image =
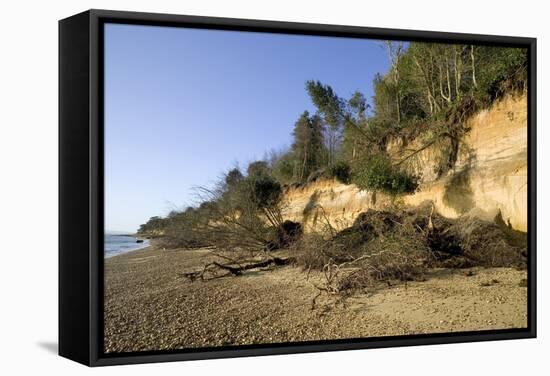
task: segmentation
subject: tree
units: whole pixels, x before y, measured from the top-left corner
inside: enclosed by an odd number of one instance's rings
[[[244,177],[240,170],[238,168],[234,168],[229,171],[225,176],[224,183],[225,181],[226,189],[230,189],[234,187],[240,182],[241,182]]]
[[[367,110],[371,107],[367,104],[366,99],[362,93],[357,90],[346,103],[346,109],[344,117],[347,121],[344,124],[342,135],[342,143],[340,153],[340,158],[347,160],[354,160],[360,152],[360,150],[364,145],[364,134],[368,128]],[[338,160],[335,164],[339,164]]]
[[[320,81],[306,81],[306,89],[313,103],[317,108],[320,115],[322,115],[324,120],[328,126],[326,129],[326,141],[328,152],[328,164],[329,168],[334,163],[340,142],[345,121],[345,110],[344,112],[345,103],[342,99],[338,97],[331,87],[327,85],[323,85]]]
[[[250,173],[230,189],[225,191],[203,187],[198,188],[198,199],[209,205],[199,212],[190,228],[193,233],[193,237],[200,238],[219,249],[230,251],[240,250],[259,251],[270,244],[284,222],[282,217],[281,206],[282,188],[280,184],[262,168],[250,170],[249,166]],[[255,161],[252,166],[257,167],[264,165]]]
[[[291,151],[288,151],[278,156],[273,160],[272,167],[272,175],[282,184],[288,184],[293,182],[295,169],[296,159],[294,155]]]
[[[269,164],[265,161],[261,160],[259,161],[255,161],[250,163],[247,168],[247,175],[250,176],[256,175],[269,174],[270,173],[270,169]]]
[[[140,225],[140,228],[138,229],[138,233],[143,234],[155,234],[160,231],[164,228],[167,222],[167,220],[158,216],[153,216],[144,224]]]
[[[400,69],[401,67],[400,60],[405,51],[404,43],[399,41],[385,41],[384,43],[387,50],[391,67],[389,72],[387,75],[388,81],[391,85],[390,87],[393,92],[393,97],[394,97],[397,126],[399,126],[401,119],[402,84],[400,77]]]
[[[294,174],[295,180],[302,182],[314,171],[318,169],[322,166],[325,152],[323,136],[323,123],[321,118],[317,115],[310,117],[306,110],[300,117],[295,124],[293,135],[294,140],[292,146],[292,153],[295,159]]]
[[[427,43],[411,42],[405,52],[389,42],[387,43],[391,65],[388,74],[375,78],[374,117],[368,121],[377,124],[386,130],[386,134],[401,138],[405,144],[414,138],[418,147],[414,150],[409,150],[401,162],[410,161],[429,146],[437,146],[440,152],[440,160],[437,171],[440,175],[453,167],[457,159],[460,141],[467,130],[465,126],[465,119],[477,109],[485,107],[505,92],[525,89],[527,77],[525,49],[451,44]]]

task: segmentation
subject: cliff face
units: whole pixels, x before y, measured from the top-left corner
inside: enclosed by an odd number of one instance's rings
[[[492,220],[500,213],[504,221],[508,223],[515,229],[527,232],[527,97],[508,97],[494,104],[491,108],[479,112],[467,120],[466,126],[470,129],[460,146],[458,160],[454,169],[438,179],[435,173],[436,160],[438,151],[434,146],[419,153],[412,168],[423,177],[421,187],[416,193],[404,196],[397,199],[408,205],[415,206],[427,200],[431,200],[440,214],[452,218],[464,215],[474,215],[487,220]],[[306,231],[322,226],[328,221],[334,226],[341,228],[349,226],[358,214],[370,208],[381,210],[391,204],[391,199],[383,194],[361,191],[353,185],[345,185],[332,180],[320,180],[301,187],[290,187],[285,192],[286,207],[284,212],[290,219],[304,223]],[[391,145],[394,149],[399,146]]]

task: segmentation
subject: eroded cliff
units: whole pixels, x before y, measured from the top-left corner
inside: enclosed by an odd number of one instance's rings
[[[415,158],[416,162],[410,167],[422,175],[422,184],[416,193],[399,197],[397,201],[411,206],[415,206],[427,200],[432,201],[437,211],[443,216],[454,218],[464,215],[474,215],[483,219],[492,220],[500,214],[503,220],[517,230],[527,232],[527,96],[513,97],[509,96],[494,104],[490,108],[477,113],[466,121],[466,126],[469,130],[460,144],[458,159],[454,167],[441,177],[437,177],[436,170],[438,150],[433,146],[422,151]],[[356,186],[342,184],[333,180],[324,179],[299,187],[290,187],[285,190],[285,213],[290,219],[304,223],[306,231],[322,226],[328,222],[337,228],[349,227],[358,214],[370,208],[382,210],[392,204],[391,198],[383,194],[359,190]],[[389,147],[397,148],[395,144]]]

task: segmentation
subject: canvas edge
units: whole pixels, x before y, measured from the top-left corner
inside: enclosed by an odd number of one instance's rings
[[[88,236],[87,273],[89,284],[87,289],[89,309],[79,308],[78,312],[87,316],[88,338],[81,338],[82,348],[87,349],[88,358],[66,356],[61,350],[62,342],[60,334],[60,355],[90,366],[95,366],[254,356],[408,346],[530,338],[536,337],[536,44],[535,38],[392,29],[272,21],[250,20],[151,13],[115,11],[93,9],[80,14],[87,14],[89,37],[89,83],[87,88],[89,112],[88,121],[90,136],[88,162],[89,174],[89,199],[87,203],[90,219]],[[221,348],[195,351],[146,354],[141,353],[106,355],[102,353],[102,327],[99,323],[102,318],[102,305],[101,301],[103,259],[99,248],[102,237],[103,192],[102,127],[102,42],[101,25],[104,21],[143,24],[163,24],[169,26],[178,26],[315,35],[402,39],[456,43],[461,42],[529,47],[530,60],[529,115],[529,165],[528,172],[529,194],[529,307],[528,328],[509,331],[486,331],[463,333],[432,334],[423,336],[383,337],[345,342],[307,343],[265,346],[254,348]],[[62,110],[61,101],[62,94],[61,85],[61,66],[62,56],[60,48],[60,215],[62,200],[66,200],[61,193],[62,176],[63,162],[61,155]],[[60,277],[60,333],[63,325],[61,318],[62,297],[67,295],[61,291],[75,290],[71,287],[62,286]],[[61,222],[68,222],[60,216],[60,276],[61,272]],[[63,22],[73,17],[60,21],[60,27]],[[83,91],[82,87],[73,89]]]

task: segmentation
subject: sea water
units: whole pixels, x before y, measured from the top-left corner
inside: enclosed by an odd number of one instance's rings
[[[136,242],[139,239],[132,235],[128,234],[123,234],[106,232],[104,236],[104,257],[107,258],[139,249],[149,246],[149,240],[145,240],[141,243]]]

